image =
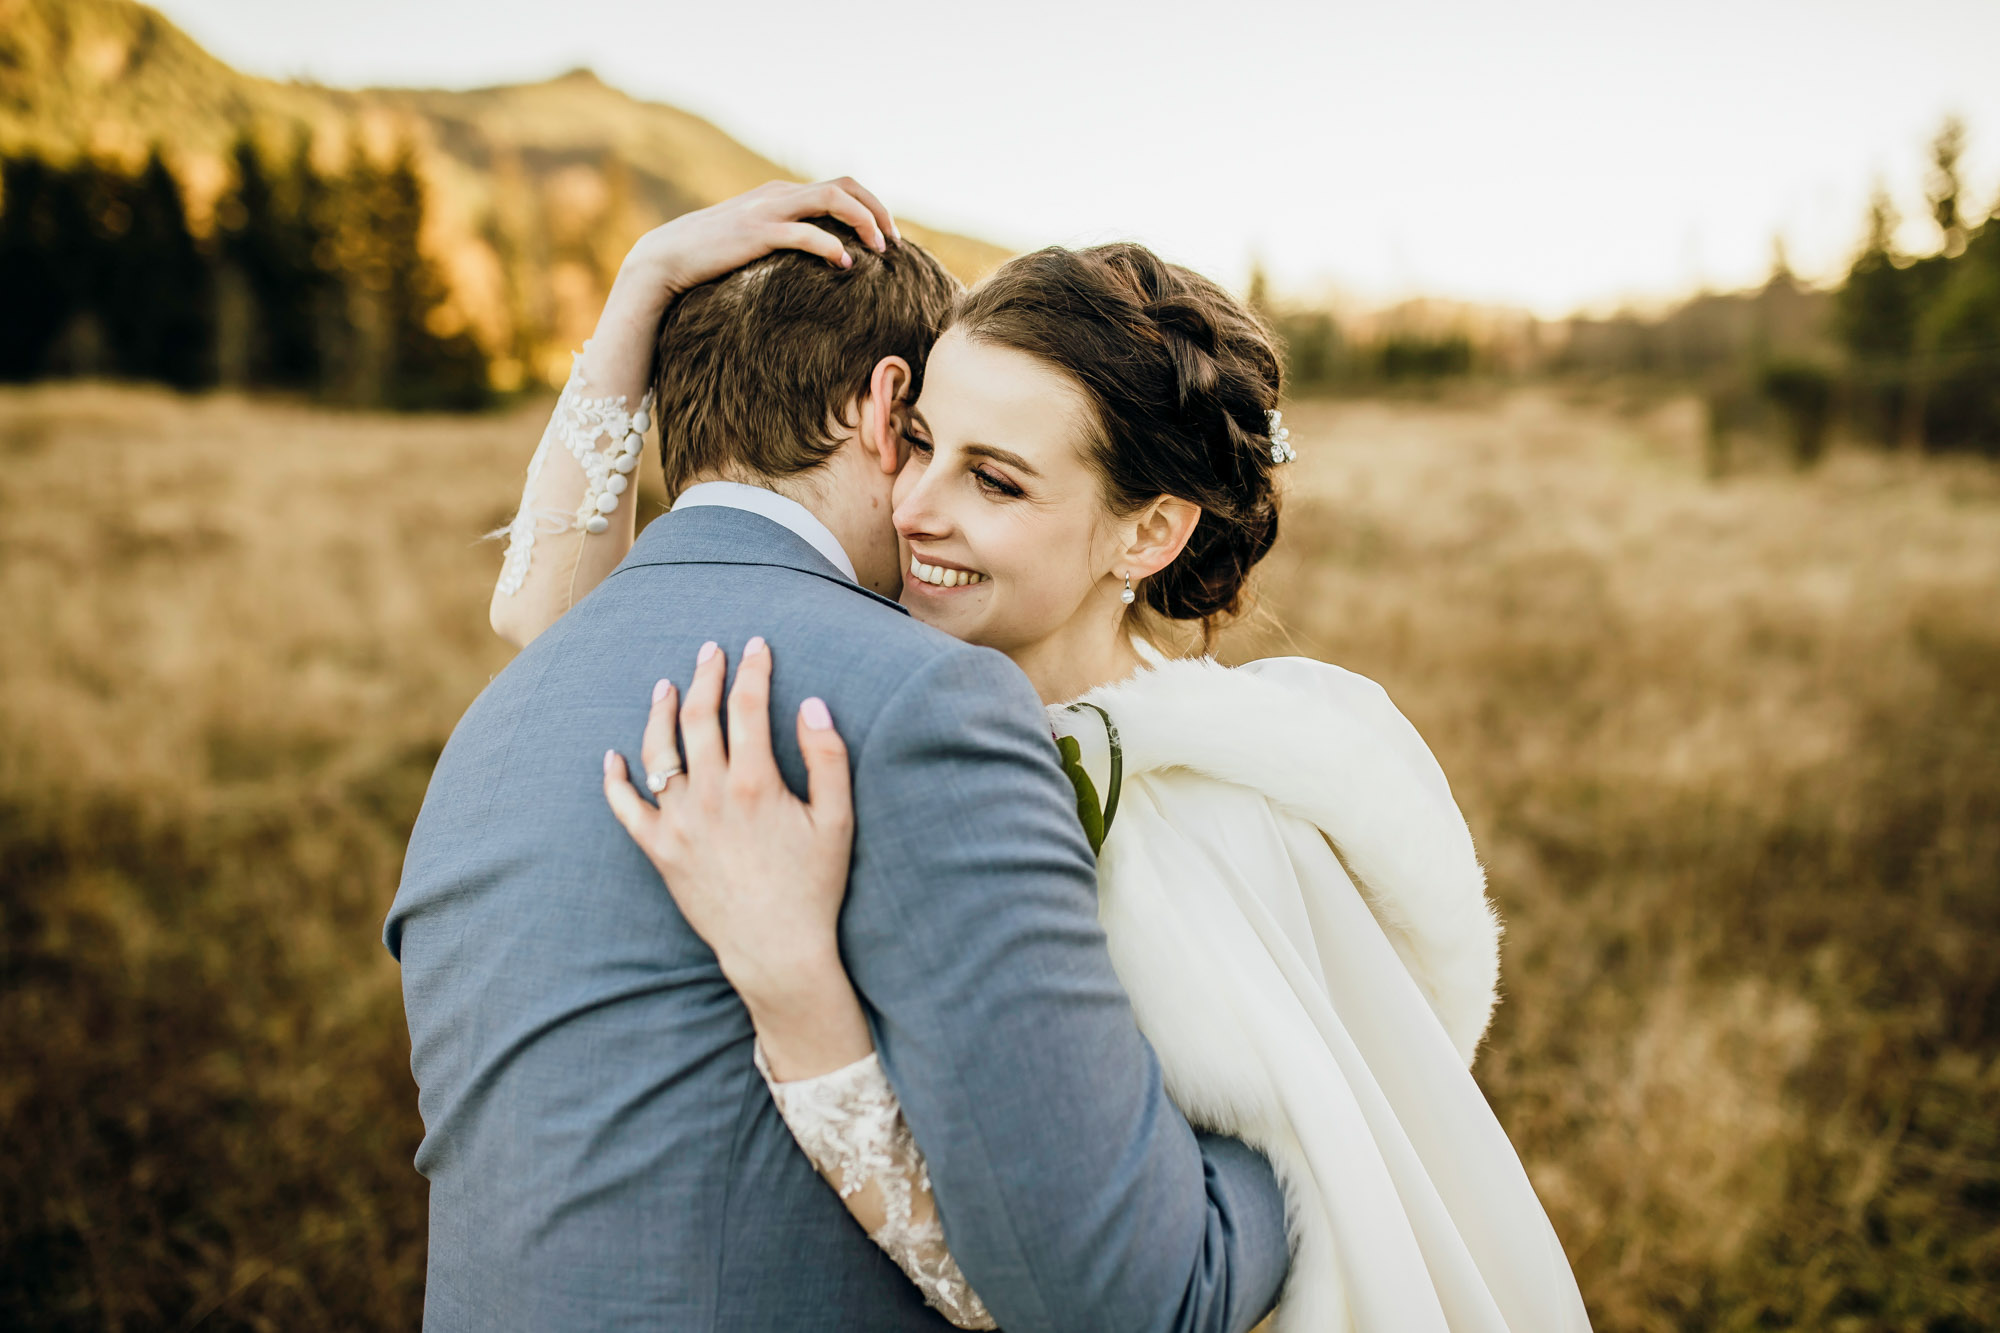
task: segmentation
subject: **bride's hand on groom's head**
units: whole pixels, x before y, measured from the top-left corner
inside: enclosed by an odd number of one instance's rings
[[[772,182],[712,206],[681,215],[639,237],[623,261],[578,367],[597,393],[637,401],[649,386],[655,347],[664,314],[679,295],[780,250],[797,249],[817,255],[831,265],[849,268],[853,260],[839,236],[807,220],[824,216],[838,219],[878,253],[901,238],[887,208],[857,181],[844,177],[814,184]]]
[[[759,638],[746,645],[728,701],[728,736],[720,723],[727,660],[716,644],[705,645],[683,700],[668,680],[657,685],[640,752],[657,806],[640,797],[617,750],[605,753],[604,789],[613,813],[658,870],[687,922],[713,949],[726,975],[753,1008],[784,1005],[804,987],[818,987],[839,966],[835,927],[845,888],[852,841],[852,801],[846,749],[822,700],[806,699],[794,721],[808,776],[809,801],[801,802],[786,785],[775,761],[770,730],[771,651]]]
[[[785,248],[816,254],[838,268],[853,263],[840,238],[806,219],[830,216],[852,228],[863,244],[881,254],[901,236],[887,207],[851,176],[809,184],[773,181],[714,205],[679,216],[641,236],[625,260],[626,271],[639,270],[668,297],[720,277],[755,260]]]

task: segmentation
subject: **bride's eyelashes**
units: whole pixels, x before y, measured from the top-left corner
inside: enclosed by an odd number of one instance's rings
[[[1005,498],[1021,498],[1025,493],[1021,488],[983,467],[973,467],[972,473],[983,490],[990,494]]]
[[[1024,490],[986,466],[980,465],[968,469],[983,493],[999,498],[1018,499],[1026,495]],[[906,430],[904,437],[909,448],[912,461],[922,460],[927,466],[932,460],[936,448],[930,440]]]

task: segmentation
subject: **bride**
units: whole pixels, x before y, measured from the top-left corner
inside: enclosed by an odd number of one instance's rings
[[[1337,667],[1293,657],[1226,667],[1170,646],[1211,634],[1244,605],[1248,576],[1277,538],[1279,476],[1294,452],[1277,412],[1281,363],[1261,322],[1215,284],[1134,244],[1020,256],[966,295],[925,366],[892,516],[906,571],[900,600],[918,620],[1009,655],[1039,690],[1100,864],[1100,914],[1114,963],[1174,1100],[1194,1124],[1239,1137],[1267,1154],[1286,1192],[1293,1267],[1271,1325],[1281,1330],[1567,1333],[1589,1327],[1567,1260],[1513,1148],[1469,1072],[1496,998],[1499,931],[1468,830],[1429,748],[1376,684]],[[754,641],[743,653],[721,738],[725,654],[708,652],[685,693],[660,682],[642,750],[657,808],[637,794],[616,754],[606,755],[606,797],[653,861],[690,924],[722,956],[779,967],[802,931],[833,931],[849,857],[848,767],[836,731],[800,724],[813,782],[808,806],[777,779],[764,712],[773,648]],[[783,246],[821,248],[828,232],[770,228],[735,201],[678,222],[681,254],[705,247],[707,265],[676,284],[620,281],[536,455],[493,606],[495,628],[524,643],[611,570],[632,542],[634,504],[618,505],[638,450],[597,452],[597,427],[638,394],[668,295]],[[759,1031],[758,1064],[792,1133],[861,1223],[949,1320],[968,1329],[994,1325],[951,1258],[921,1156],[873,1052],[860,999],[846,986],[824,997],[807,1035]],[[764,1057],[831,1031],[853,1033],[842,1049],[813,1052],[821,1075],[789,1080]],[[530,559],[537,531],[578,532],[569,562]],[[887,215],[857,186],[856,230],[867,237]]]

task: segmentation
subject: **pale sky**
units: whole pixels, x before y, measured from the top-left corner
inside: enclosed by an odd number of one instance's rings
[[[1870,184],[1885,178],[1906,214],[1922,214],[1923,147],[1949,110],[1969,122],[1971,195],[1979,211],[2000,200],[2000,0],[1593,0],[1228,1],[1009,0],[1008,4],[554,0],[158,0],[155,5],[220,57],[249,72],[333,83],[459,87],[537,79],[584,64],[629,93],[696,111],[764,154],[811,175],[854,174],[903,214],[1019,247],[1133,237],[1239,288],[1258,253],[1282,289],[1334,287],[1371,304],[1419,294],[1525,306],[1548,316],[1761,281],[1778,234],[1805,276],[1833,274],[1857,241]],[[1910,222],[1908,243],[1927,245],[1929,227]]]

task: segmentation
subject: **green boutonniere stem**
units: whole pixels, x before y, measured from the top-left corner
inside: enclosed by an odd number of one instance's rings
[[[1096,704],[1070,704],[1069,711],[1076,712],[1087,709],[1098,714],[1106,729],[1110,761],[1108,801],[1101,800],[1095,784],[1082,762],[1080,743],[1073,737],[1059,735],[1056,739],[1063,770],[1076,793],[1078,816],[1094,854],[1101,855],[1102,846],[1115,817],[1121,792],[1123,763],[1122,745],[1118,729],[1108,713]]]
[[[1094,854],[1100,854],[1106,831],[1106,825],[1096,787],[1082,763],[1080,745],[1074,737],[1059,736],[1057,742],[1063,770],[1075,791],[1078,817]]]

